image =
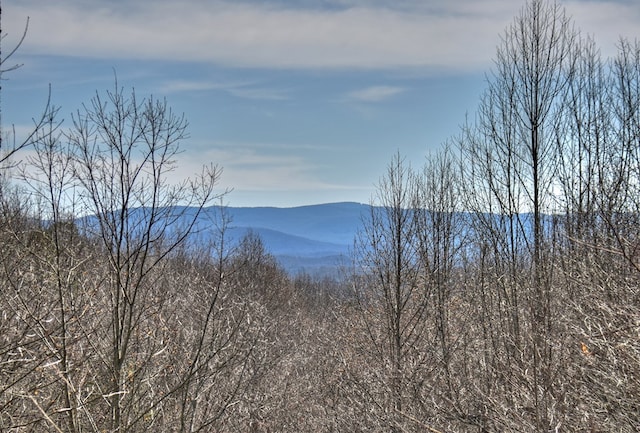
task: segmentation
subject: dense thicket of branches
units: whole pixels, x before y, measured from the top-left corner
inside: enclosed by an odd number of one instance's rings
[[[278,431],[485,432],[640,431],[640,44],[621,40],[615,58],[602,59],[593,41],[582,36],[557,4],[531,0],[506,30],[477,113],[441,152],[429,156],[421,169],[415,169],[397,154],[388,166],[355,243],[353,268],[336,280],[287,276],[254,233],[231,245],[227,235],[230,223],[222,206],[217,221],[200,221],[200,210],[225,194],[215,188],[220,169],[207,166],[197,178],[178,185],[166,182],[188,125],[161,100],[137,97],[118,88],[96,96],[73,116],[72,125],[62,129],[50,108],[25,143],[33,151],[10,174],[4,171],[0,192],[0,432]],[[199,244],[196,230],[208,226],[216,235],[211,243]]]

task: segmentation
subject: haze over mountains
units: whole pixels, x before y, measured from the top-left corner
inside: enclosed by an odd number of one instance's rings
[[[303,272],[318,275],[324,275],[332,273],[348,262],[347,258],[357,232],[362,224],[362,219],[370,209],[368,205],[350,202],[342,202],[287,208],[265,207],[227,207],[223,209],[230,220],[228,232],[231,242],[238,242],[249,230],[260,236],[266,248],[290,274],[294,275]],[[214,221],[220,210],[218,206],[205,209],[200,221]],[[214,233],[204,224],[200,224],[198,228],[199,234],[205,238]]]
[[[212,206],[201,209],[189,239],[197,245],[216,245],[219,239],[222,221],[227,221],[224,230],[226,251],[236,246],[249,232],[260,237],[267,253],[272,254],[288,274],[294,276],[303,273],[318,277],[340,277],[340,272],[351,263],[354,241],[369,217],[372,210],[371,205],[352,202],[339,202],[286,208],[276,207],[246,207]],[[173,228],[178,229],[193,219],[198,208],[178,207],[171,208],[165,216],[170,216],[168,224],[159,224],[158,229],[170,234]],[[532,235],[532,214],[525,213],[518,216],[523,229],[522,242]],[[130,223],[136,225],[148,217],[146,208],[135,208],[129,213]],[[80,218],[87,231],[97,233],[91,226],[98,225],[94,216]],[[544,215],[543,222],[552,224],[550,216]],[[487,214],[486,217],[501,219],[500,215]]]
[[[239,243],[245,235],[252,232],[260,237],[267,253],[273,255],[276,259],[292,277],[303,272],[315,276],[333,276],[347,263],[357,233],[371,206],[352,202],[342,202],[286,208],[268,207],[244,207],[212,206],[201,209],[188,239],[196,245],[217,245],[222,230],[224,230],[225,248],[228,251]],[[195,218],[198,208],[176,206],[162,210],[155,229],[169,235],[179,232]],[[128,225],[134,236],[144,236],[144,232],[136,233],[138,227],[144,231],[151,214],[148,208],[139,207],[128,210]],[[79,223],[89,235],[98,235],[100,231],[98,221],[95,216],[87,216],[77,219]],[[118,215],[109,224],[121,225]]]

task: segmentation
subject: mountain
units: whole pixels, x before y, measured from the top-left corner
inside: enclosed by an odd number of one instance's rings
[[[346,263],[348,255],[363,218],[369,210],[369,206],[351,202],[343,202],[287,208],[265,207],[226,207],[225,211],[230,220],[230,237],[234,240],[238,240],[248,232],[252,231],[260,236],[266,248],[290,274],[294,275],[303,272],[320,275],[336,272],[338,268]],[[204,213],[220,212],[220,207],[206,208]]]
[[[206,244],[218,237],[220,223],[223,219],[228,221],[225,231],[226,245],[233,245],[240,241],[249,231],[260,236],[267,251],[272,254],[292,276],[302,272],[325,275],[336,272],[340,266],[345,264],[357,232],[361,225],[362,219],[371,208],[367,205],[349,202],[343,202],[287,208],[265,207],[227,207],[213,206],[202,209],[193,228],[192,240]],[[164,230],[176,229],[194,217],[198,209],[178,206],[167,209],[172,222]],[[137,227],[144,230],[145,224],[138,224],[148,218],[148,208],[134,208],[129,212],[134,232]],[[94,215],[78,218],[79,223],[89,234],[97,230],[97,220]]]
[[[196,222],[191,240],[207,245],[218,238],[220,221],[226,220],[225,235],[225,244],[231,248],[240,241],[247,233],[252,232],[260,237],[267,251],[272,254],[289,274],[294,276],[303,272],[317,276],[338,276],[342,267],[349,265],[349,259],[355,238],[365,219],[372,210],[371,206],[352,202],[341,202],[288,208],[266,207],[227,207],[213,206],[202,209]],[[170,220],[169,226],[160,228],[168,235],[173,228],[178,228],[188,221],[192,220],[198,209],[186,207],[174,207],[165,209]],[[519,216],[522,241],[532,238],[532,215],[524,213]],[[145,224],[136,224],[148,218],[148,208],[134,208],[129,214],[133,223],[130,229],[135,231],[137,226],[144,230]],[[492,214],[484,214],[485,219],[496,219],[493,223],[496,229],[507,229],[506,215]],[[94,216],[86,216],[78,220],[88,233],[95,232],[97,221]],[[545,216],[544,222],[552,225],[552,216]],[[470,214],[460,212],[459,217],[466,220]]]
[[[227,208],[231,217],[232,227],[246,227],[266,229],[311,240],[343,245],[352,245],[354,235],[360,226],[363,217],[370,206],[349,202],[344,202],[287,208],[265,207],[253,207]]]
[[[226,232],[229,244],[233,245],[249,232],[259,235],[265,247],[292,276],[304,272],[314,275],[325,275],[336,272],[338,268],[346,263],[356,235],[362,223],[362,219],[370,209],[368,205],[350,202],[343,202],[286,208],[268,207],[226,207],[214,206],[203,209],[195,227],[198,240],[204,242],[215,239],[222,214],[229,221]],[[175,208],[187,218],[197,209],[184,208]]]

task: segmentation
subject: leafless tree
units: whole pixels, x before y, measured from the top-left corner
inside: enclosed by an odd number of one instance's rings
[[[167,176],[174,167],[179,142],[185,138],[186,120],[172,113],[165,102],[151,98],[138,101],[132,91],[130,99],[118,87],[104,100],[98,95],[74,116],[73,129],[61,135],[56,122],[49,122],[50,128],[34,136],[34,156],[30,157],[23,176],[42,210],[35,216],[44,224],[40,243],[24,244],[24,252],[41,268],[51,290],[41,296],[48,308],[42,316],[30,315],[25,290],[16,288],[17,299],[24,299],[13,311],[34,318],[25,326],[44,346],[42,363],[48,361],[52,390],[47,394],[41,384],[34,383],[41,397],[29,397],[37,407],[48,429],[73,431],[93,430],[128,431],[158,421],[154,415],[181,390],[192,391],[189,385],[202,366],[200,355],[203,351],[212,363],[211,351],[219,351],[220,347],[203,348],[212,324],[196,321],[187,341],[191,344],[188,361],[197,369],[182,369],[172,378],[158,373],[172,363],[178,367],[185,362],[165,357],[165,352],[177,354],[177,341],[168,341],[174,326],[171,315],[177,311],[169,301],[177,289],[169,286],[168,266],[177,251],[189,238],[204,206],[221,196],[214,189],[220,173],[218,167],[206,167],[198,178],[178,184],[169,184]],[[219,309],[217,291],[201,292],[200,305],[209,305],[208,310]],[[222,287],[222,281],[199,280],[195,272],[191,283],[203,287]],[[55,396],[56,385],[62,400]]]
[[[588,166],[597,181],[592,186],[592,193],[595,198],[591,217],[590,236],[578,237],[576,241],[582,247],[582,254],[573,256],[573,269],[569,275],[573,283],[580,287],[570,301],[574,314],[570,323],[583,354],[575,395],[583,410],[578,422],[591,430],[600,425],[602,429],[635,430],[640,424],[637,401],[631,396],[638,392],[638,370],[634,367],[640,348],[630,332],[640,315],[637,305],[638,259],[638,168],[637,145],[640,134],[640,47],[621,39],[618,55],[609,61],[603,85],[597,94],[606,100],[606,111],[599,119],[598,139],[591,139],[593,159]]]
[[[363,224],[363,232],[358,241],[359,257],[357,272],[363,272],[362,287],[356,286],[356,295],[359,301],[374,354],[377,361],[386,371],[379,386],[383,389],[368,392],[379,394],[379,400],[369,403],[379,405],[388,418],[388,427],[397,431],[398,414],[405,410],[405,397],[410,365],[414,363],[419,365],[424,361],[415,349],[422,345],[429,294],[423,291],[421,263],[415,240],[417,236],[413,203],[416,188],[415,175],[397,153],[388,167],[386,175],[381,179],[376,198],[372,204],[370,214]]]
[[[438,346],[438,373],[433,379],[437,385],[438,391],[426,391],[432,396],[430,404],[435,400],[435,396],[441,393],[442,397],[438,404],[448,417],[457,411],[466,412],[460,407],[455,407],[459,386],[454,369],[454,353],[463,347],[456,342],[461,340],[452,324],[458,321],[452,316],[456,311],[455,303],[460,294],[461,284],[456,284],[455,279],[463,265],[468,223],[466,216],[462,211],[462,204],[459,163],[450,146],[446,145],[440,151],[428,157],[421,174],[416,177],[417,188],[413,206],[416,219],[416,243],[422,265],[424,291],[431,296],[430,307],[425,320],[433,322],[433,334],[430,345]],[[426,396],[422,395],[420,400],[425,402]]]
[[[198,179],[174,185],[168,183],[168,175],[174,169],[179,142],[186,138],[186,120],[172,112],[165,101],[150,98],[139,101],[133,91],[128,97],[117,87],[104,98],[98,94],[73,117],[73,130],[68,135],[74,180],[77,185],[82,213],[88,215],[86,226],[89,235],[100,240],[107,267],[104,284],[108,301],[105,306],[110,311],[108,352],[103,354],[110,378],[107,393],[111,409],[111,430],[121,430],[138,420],[138,413],[123,410],[123,404],[131,405],[138,397],[127,387],[127,374],[143,372],[150,359],[143,356],[132,344],[148,321],[153,319],[153,311],[163,302],[153,290],[157,277],[155,270],[162,267],[167,256],[188,238],[203,207],[219,196],[213,191],[220,174],[217,167],[206,167]]]
[[[464,184],[468,186],[469,209],[475,212],[478,232],[484,238],[479,246],[480,259],[486,262],[483,268],[492,271],[482,278],[489,286],[482,299],[487,308],[498,312],[498,316],[486,316],[486,329],[497,333],[497,340],[501,340],[507,357],[504,361],[507,371],[521,370],[522,386],[527,389],[529,404],[518,397],[510,403],[516,407],[522,404],[530,405],[532,428],[542,431],[554,427],[552,379],[555,375],[553,346],[549,343],[552,331],[552,285],[550,233],[552,220],[546,217],[554,208],[553,188],[557,166],[554,131],[561,116],[563,103],[576,69],[578,35],[559,4],[534,0],[527,3],[521,13],[507,29],[498,48],[494,71],[489,77],[488,88],[481,100],[476,122],[462,135],[462,151],[466,158],[466,178]],[[507,380],[507,388],[514,382]],[[488,363],[502,362],[495,359]]]
[[[70,130],[62,130],[53,107],[29,141],[34,151],[18,171],[28,194],[4,186],[0,200],[0,430],[28,432],[135,431],[430,431],[635,431],[639,429],[640,349],[638,338],[640,171],[640,47],[621,39],[617,57],[603,61],[593,41],[581,38],[558,4],[531,0],[505,32],[477,114],[456,138],[460,155],[450,147],[430,156],[418,172],[397,153],[390,162],[356,242],[353,272],[342,286],[301,276],[292,283],[255,232],[233,245],[227,235],[232,224],[223,205],[205,208],[225,194],[214,190],[220,170],[209,166],[193,181],[169,183],[180,143],[186,138],[186,121],[160,100],[138,97],[119,88],[96,97],[74,114]]]

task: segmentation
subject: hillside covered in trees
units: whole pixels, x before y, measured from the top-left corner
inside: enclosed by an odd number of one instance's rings
[[[2,139],[3,165],[0,198],[0,432],[572,432],[640,431],[640,43],[620,39],[617,57],[601,58],[597,47],[555,3],[530,0],[504,32],[477,111],[438,153],[429,155],[423,167],[415,168],[398,154],[383,174],[344,271],[333,279],[287,275],[254,232],[229,246],[230,221],[222,206],[217,214],[201,212],[226,196],[217,186],[221,170],[213,164],[184,184],[168,182],[180,144],[186,137],[186,120],[173,112],[166,102],[120,89],[96,95],[76,112],[69,127],[59,125],[55,106],[47,107],[25,142]]]

